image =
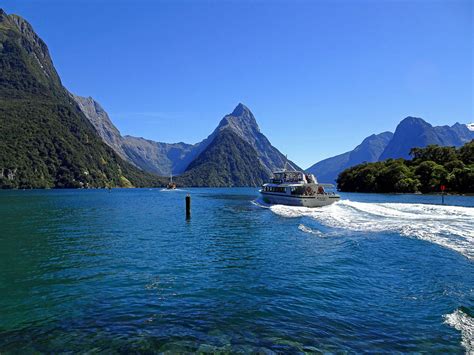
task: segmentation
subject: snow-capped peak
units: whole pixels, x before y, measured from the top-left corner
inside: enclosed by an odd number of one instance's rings
[[[468,123],[470,124],[466,124],[467,128],[471,131],[474,131],[474,123]]]

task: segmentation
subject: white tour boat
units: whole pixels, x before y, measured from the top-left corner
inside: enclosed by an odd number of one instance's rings
[[[320,184],[314,175],[305,173],[300,171],[289,171],[285,169],[284,170],[273,173],[273,178],[270,182],[263,185],[260,192],[265,203],[310,207],[320,207],[332,204],[340,199],[340,196],[332,192],[326,192],[324,188],[331,188],[335,186],[328,184]]]

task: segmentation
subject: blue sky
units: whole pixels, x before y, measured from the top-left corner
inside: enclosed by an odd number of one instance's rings
[[[167,142],[198,142],[210,134],[222,117],[241,101],[253,111],[262,130],[274,145],[304,168],[324,158],[352,149],[368,135],[394,129],[399,121],[409,115],[421,117],[435,125],[474,122],[473,95],[473,6],[471,1],[356,1],[110,1],[106,0],[50,1],[6,1],[1,5],[7,13],[16,13],[26,18],[48,45],[55,65],[66,87],[73,93],[93,97],[102,104],[122,133]]]

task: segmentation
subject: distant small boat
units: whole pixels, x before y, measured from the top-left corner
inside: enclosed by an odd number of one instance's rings
[[[172,179],[172,175],[170,175],[170,180],[166,188],[169,190],[175,190],[177,187],[175,183],[174,183]]]
[[[285,169],[274,173],[271,181],[263,185],[260,192],[265,203],[274,204],[278,204],[294,206],[315,207],[320,207],[328,205],[340,200],[340,196],[332,192],[326,192],[324,188],[335,187],[331,184],[323,184],[319,183],[314,175],[305,173],[300,171],[289,171]]]

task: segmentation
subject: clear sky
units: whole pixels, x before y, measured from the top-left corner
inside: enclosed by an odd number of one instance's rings
[[[262,131],[275,146],[304,168],[324,158],[352,149],[368,135],[394,129],[399,121],[409,115],[421,117],[435,125],[474,122],[473,95],[473,6],[471,0],[360,1],[356,0],[316,1],[214,1],[30,0],[3,0],[1,5],[7,13],[16,13],[27,19],[48,45],[55,65],[65,86],[73,93],[94,97],[106,110],[122,133],[167,142],[197,142],[209,135],[224,115],[231,112],[240,101],[254,112]]]

